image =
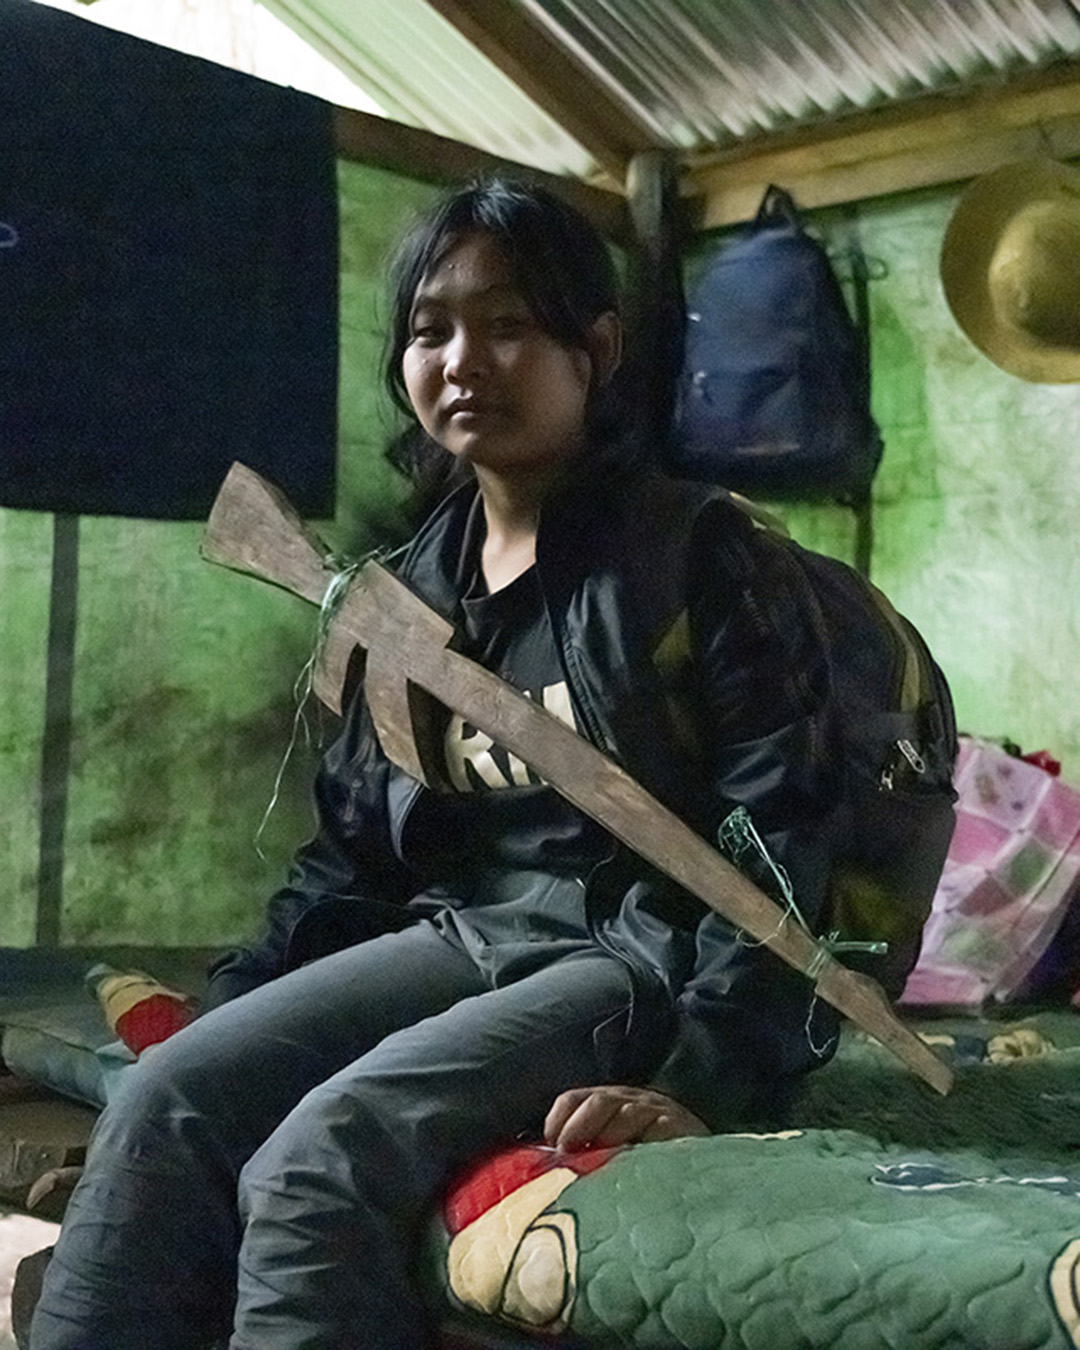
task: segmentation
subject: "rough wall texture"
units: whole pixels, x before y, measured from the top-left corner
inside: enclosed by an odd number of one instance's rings
[[[3,859],[6,893],[0,903],[0,941],[21,946],[32,940],[37,889],[39,794],[39,777],[46,653],[48,566],[52,535],[49,519],[35,514],[0,511],[0,855]]]
[[[259,858],[252,841],[270,798],[293,718],[293,685],[313,641],[313,611],[290,596],[199,561],[199,526],[99,519],[82,521],[78,636],[62,935],[64,942],[217,944],[250,934],[293,846],[309,831],[308,788],[315,755],[301,744],[285,775]],[[952,682],[963,727],[987,736],[1007,735],[1028,748],[1048,747],[1064,758],[1066,775],[1080,782],[1080,711],[1073,697],[1080,654],[1080,562],[1073,542],[1080,499],[1080,386],[1032,386],[998,370],[966,341],[946,308],[938,279],[938,251],[955,194],[932,192],[866,205],[858,224],[866,250],[888,273],[872,285],[875,405],[887,448],[875,487],[874,578],[926,634]],[[375,543],[392,521],[401,488],[380,459],[389,421],[376,391],[382,291],[387,244],[430,189],[370,170],[342,165],[342,358],[339,510],[322,532],[336,550],[356,552]],[[0,511],[0,838],[6,862],[7,892],[0,906],[0,945],[33,942],[37,868],[40,758],[51,536],[48,516]],[[824,551],[852,557],[852,522],[841,507],[781,507],[795,536]]]
[[[300,736],[258,852],[253,842],[273,793],[295,713],[293,687],[314,642],[315,610],[285,593],[204,563],[198,555],[201,525],[86,517],[81,521],[78,609],[61,937],[62,942],[224,944],[252,932],[292,850],[310,832],[309,787],[316,756]],[[342,218],[342,325],[338,513],[320,531],[337,552],[371,548],[393,524],[402,486],[381,459],[388,421],[376,391],[385,254],[405,219],[430,196],[430,188],[342,163],[339,177]],[[0,842],[6,863],[7,892],[0,906],[0,945],[27,945],[34,942],[39,838],[40,772],[52,531],[50,516],[0,510]],[[311,732],[329,734],[333,721],[312,704]]]
[[[859,230],[867,254],[887,270],[883,279],[871,283],[874,405],[886,445],[874,490],[874,579],[925,633],[953,686],[961,729],[993,738],[1006,736],[1031,750],[1047,747],[1063,761],[1065,777],[1080,782],[1080,707],[1074,694],[1080,651],[1080,551],[1076,546],[1080,485],[1080,385],[1032,385],[997,368],[968,341],[948,311],[937,270],[941,241],[957,194],[935,190],[862,206]],[[793,534],[812,546],[851,559],[851,521],[843,510],[802,508],[785,510]]]

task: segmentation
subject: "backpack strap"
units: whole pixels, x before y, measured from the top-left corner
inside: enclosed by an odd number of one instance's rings
[[[871,369],[869,281],[870,273],[868,262],[856,230],[855,207],[848,212],[850,227],[848,253],[851,269],[852,294],[854,305],[854,324],[860,339],[867,405],[869,406]],[[870,577],[873,546],[873,513],[871,492],[868,485],[864,493],[852,499],[850,504],[855,518],[854,563],[855,570],[866,579]]]
[[[755,228],[768,228],[780,225],[786,225],[794,229],[802,230],[801,218],[793,198],[788,191],[774,184],[769,184],[760,204],[753,223]]]

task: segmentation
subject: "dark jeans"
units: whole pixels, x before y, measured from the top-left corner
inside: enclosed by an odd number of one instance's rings
[[[502,985],[455,939],[426,922],[327,957],[217,1009],[143,1057],[99,1121],[83,1178],[72,1199],[33,1323],[32,1350],[196,1350],[233,1330],[232,1350],[419,1350],[427,1341],[426,1318],[410,1276],[419,1227],[448,1175],[490,1147],[538,1127],[555,1096],[568,1086],[645,1078],[665,1048],[670,1016],[665,994],[587,941],[559,945],[551,960]]]

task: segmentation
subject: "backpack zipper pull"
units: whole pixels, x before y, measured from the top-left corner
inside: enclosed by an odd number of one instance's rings
[[[898,747],[914,771],[921,776],[926,772],[926,764],[910,740],[902,738],[897,741]]]
[[[924,775],[927,767],[925,761],[910,740],[906,738],[901,738],[896,741],[895,745],[914,773],[920,776]],[[892,791],[894,787],[894,777],[897,766],[896,761],[887,761],[882,771],[879,784],[880,788],[885,791]]]

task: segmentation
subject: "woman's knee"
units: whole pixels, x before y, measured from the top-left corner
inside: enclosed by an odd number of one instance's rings
[[[109,1092],[109,1106],[121,1104],[128,1110],[154,1109],[157,1104],[167,1104],[179,1100],[194,1104],[208,1091],[215,1092],[221,1070],[208,1070],[205,1048],[193,1025],[166,1040],[143,1051],[137,1062],[117,1073]]]
[[[424,1132],[419,1122],[434,1108],[422,1096],[384,1091],[385,1085],[360,1079],[348,1084],[326,1083],[309,1092],[256,1149],[241,1170],[238,1191],[242,1215],[273,1217],[304,1197],[334,1205],[334,1197],[377,1209],[405,1207],[425,1199],[443,1178],[438,1146],[421,1147],[417,1137]]]
[[[192,1168],[201,1170],[201,1160],[229,1156],[237,1167],[273,1126],[274,1120],[252,1132],[255,1138],[241,1139],[237,1106],[244,1100],[245,1088],[241,1077],[208,1070],[197,1037],[188,1037],[186,1030],[143,1053],[138,1062],[123,1069],[111,1083],[107,1105],[95,1128],[91,1160],[126,1158],[131,1164],[170,1171]]]

